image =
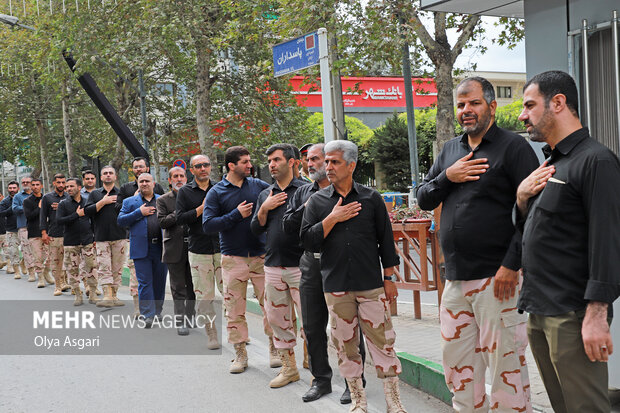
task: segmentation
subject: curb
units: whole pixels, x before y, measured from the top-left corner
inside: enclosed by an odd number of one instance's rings
[[[452,395],[445,383],[443,368],[440,364],[410,354],[405,352],[398,352],[397,355],[401,362],[402,368],[402,372],[399,377],[402,381],[438,399],[451,406]],[[252,299],[248,299],[246,303],[246,309],[251,313],[258,315],[263,315],[259,303]]]

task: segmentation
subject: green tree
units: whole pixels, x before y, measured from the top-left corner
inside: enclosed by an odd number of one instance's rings
[[[520,99],[508,105],[498,108],[497,108],[495,117],[497,125],[502,128],[507,129],[513,131],[523,131],[524,127],[522,122],[518,120],[518,118],[522,110],[523,101]]]

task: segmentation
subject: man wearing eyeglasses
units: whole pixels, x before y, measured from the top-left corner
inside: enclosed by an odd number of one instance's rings
[[[209,158],[204,155],[195,155],[190,160],[190,170],[194,177],[193,181],[185,185],[178,190],[176,203],[177,225],[187,225],[189,229],[188,259],[191,270],[191,283],[187,286],[194,289],[198,315],[214,316],[213,301],[215,297],[215,286],[222,294],[223,288],[221,270],[221,258],[218,233],[205,233],[202,228],[202,216],[206,194],[213,186],[210,176],[212,166]],[[219,349],[220,345],[215,326],[211,323],[205,323],[208,340],[207,345],[208,349]],[[190,319],[194,312],[193,304],[192,308],[186,307],[186,314]]]

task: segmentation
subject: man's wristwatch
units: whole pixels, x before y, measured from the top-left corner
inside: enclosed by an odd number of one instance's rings
[[[383,279],[385,280],[383,281],[390,281],[395,282],[397,281],[397,277],[395,275],[387,276],[384,275]]]

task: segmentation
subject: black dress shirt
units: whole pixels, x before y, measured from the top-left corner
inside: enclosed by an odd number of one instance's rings
[[[282,221],[283,230],[289,235],[297,237],[297,242],[300,243],[299,236],[306,201],[315,193],[319,191],[320,189],[317,181],[311,184],[306,184],[298,188],[288,202],[288,207],[284,214]]]
[[[212,254],[220,252],[219,237],[219,233],[204,233],[202,226],[202,213],[198,217],[196,213],[196,208],[203,204],[207,193],[214,186],[211,180],[205,192],[200,188],[195,180],[178,189],[176,204],[177,224],[182,225],[187,225],[189,228],[189,243],[188,250],[193,253],[198,254]]]
[[[63,192],[63,196],[59,196],[56,191],[52,191],[52,192],[45,194],[42,199],[40,218],[40,224],[41,230],[45,230],[50,237],[63,237],[63,230],[62,226],[58,225],[56,221],[56,217],[57,211],[52,208],[52,203],[59,203],[68,197],[67,193]]]
[[[613,315],[611,303],[620,295],[620,277],[619,266],[620,238],[617,233],[620,226],[620,161],[610,150],[590,137],[587,127],[574,132],[558,143],[552,151],[546,146],[546,154],[550,154],[549,163],[555,166],[555,173],[540,193],[529,200],[527,218],[524,223],[521,218],[516,225],[523,230],[523,261],[524,281],[518,304],[519,309],[535,314],[553,316],[585,308],[589,301],[609,303],[609,316]],[[514,215],[520,218],[517,210]]]
[[[299,244],[299,239],[297,234],[291,236],[284,232],[282,224],[283,218],[290,200],[296,192],[298,188],[307,184],[306,182],[293,178],[287,187],[282,191],[277,183],[272,184],[261,192],[258,197],[257,204],[254,215],[251,222],[251,230],[257,236],[266,231],[266,246],[265,266],[274,267],[298,267],[300,258],[303,253],[303,249]],[[258,212],[268,196],[271,190],[274,196],[284,191],[287,195],[285,203],[274,209],[268,212],[266,226],[261,226],[258,219]]]
[[[324,235],[322,221],[329,215],[341,196],[331,185],[319,191],[310,197],[304,212],[300,234],[305,249],[312,252],[321,252],[321,272],[323,280],[324,292],[361,291],[383,287],[383,279],[381,267],[387,268],[399,265],[400,261],[395,249],[391,225],[387,210],[380,194],[375,190],[353,182],[353,187],[341,204],[345,205],[357,201],[362,205],[358,215],[351,219],[336,224],[325,239]]]
[[[124,184],[120,187],[116,202],[116,206],[117,212],[120,212],[124,199],[131,197],[135,195],[138,189],[138,185],[137,181],[128,182]],[[154,193],[162,196],[165,192],[163,188],[159,183],[155,182]]]
[[[94,227],[94,231],[95,241],[115,241],[127,238],[127,231],[117,224],[118,211],[117,211],[114,203],[104,205],[97,213],[96,203],[102,199],[108,193],[103,186],[92,191],[89,196],[86,204],[85,211],[86,215],[91,217]],[[118,195],[119,191],[118,187],[113,187],[109,194],[112,195]]]
[[[525,138],[500,128],[493,124],[482,139],[481,143],[474,149],[472,159],[487,158],[489,167],[479,180],[453,184],[447,177],[446,170],[458,160],[471,152],[466,133],[447,142],[423,181],[417,188],[417,199],[420,207],[425,210],[431,210],[443,203],[441,217],[440,240],[445,259],[447,280],[473,280],[494,276],[501,265],[515,271],[521,268],[521,237],[512,224],[512,209],[516,200],[517,187],[539,164],[537,157]]]
[[[76,211],[78,207],[84,208],[87,200],[80,196],[80,202],[75,201],[72,197],[68,197],[59,203],[56,213],[56,220],[59,226],[64,227],[63,238],[63,246],[69,246],[88,245],[94,242],[94,237],[91,220],[87,215],[79,217]]]
[[[28,238],[42,238],[42,233],[40,227],[40,210],[39,203],[43,197],[41,196],[37,197],[33,194],[24,199],[23,204],[24,213],[27,221],[27,226]]]
[[[158,221],[156,212],[150,215],[146,216],[147,230],[147,238],[149,241],[154,239],[158,239],[160,244],[162,240],[161,232],[162,234],[161,228]],[[153,194],[152,200],[148,201],[143,197],[141,196],[143,203],[148,207],[152,207],[156,208],[156,199]]]
[[[17,232],[17,219],[15,214],[13,213],[12,208],[13,196],[6,196],[0,203],[0,216],[5,218],[6,231],[11,232]]]

